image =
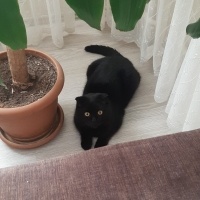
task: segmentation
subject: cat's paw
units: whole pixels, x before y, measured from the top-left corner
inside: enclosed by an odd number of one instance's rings
[[[101,139],[99,138],[96,143],[94,147],[95,148],[102,147],[108,145],[109,139]]]
[[[81,147],[85,150],[87,150],[91,149],[92,145],[92,143],[85,142],[81,142]]]

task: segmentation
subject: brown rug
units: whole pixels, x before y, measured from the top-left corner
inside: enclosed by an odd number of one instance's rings
[[[0,199],[5,200],[100,200],[200,200],[200,129],[192,131],[154,138],[120,144],[92,150],[74,155],[52,159],[32,164],[0,169]]]

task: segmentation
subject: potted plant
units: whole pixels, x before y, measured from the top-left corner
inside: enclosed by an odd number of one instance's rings
[[[46,95],[43,91],[39,99],[24,105],[15,107],[6,107],[0,100],[0,138],[7,144],[16,148],[34,148],[46,143],[56,136],[62,126],[64,117],[62,109],[58,104],[58,96],[61,91],[64,84],[64,76],[63,71],[59,63],[52,57],[42,52],[31,49],[25,49],[27,46],[27,42],[26,31],[23,19],[21,15],[17,0],[11,0],[7,1],[1,1],[0,6],[0,25],[1,29],[0,34],[0,41],[7,46],[7,52],[0,52],[0,78],[3,73],[1,67],[7,58],[9,63],[12,82],[11,86],[6,85],[3,79],[0,80],[0,86],[8,95],[8,100],[17,92],[22,94],[27,93],[35,87],[36,82],[37,82],[45,77],[37,77],[37,73],[30,74],[30,70],[27,66],[27,58],[32,59],[34,56],[34,59],[38,58],[41,63],[34,63],[39,67],[43,67],[42,70],[50,71],[50,69],[55,76],[54,84],[50,81],[52,87],[48,88]],[[46,69],[41,62],[45,61]],[[10,76],[6,73],[5,77]],[[34,99],[36,95],[32,94]]]

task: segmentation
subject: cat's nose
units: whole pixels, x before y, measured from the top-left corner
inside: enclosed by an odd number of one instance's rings
[[[96,118],[94,116],[92,119],[92,122],[95,122],[96,120]]]

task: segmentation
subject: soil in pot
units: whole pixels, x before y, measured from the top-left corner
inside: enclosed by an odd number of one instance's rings
[[[42,58],[39,58],[32,55],[27,55],[27,65],[29,73],[30,74],[32,78],[33,86],[29,87],[27,90],[23,91],[19,90],[15,87],[12,84],[12,79],[7,59],[0,60],[0,76],[7,88],[3,87],[5,86],[0,86],[0,108],[9,108],[22,106],[27,105],[41,98],[47,93],[49,92],[54,85],[57,77],[56,72],[52,64],[48,61]]]

